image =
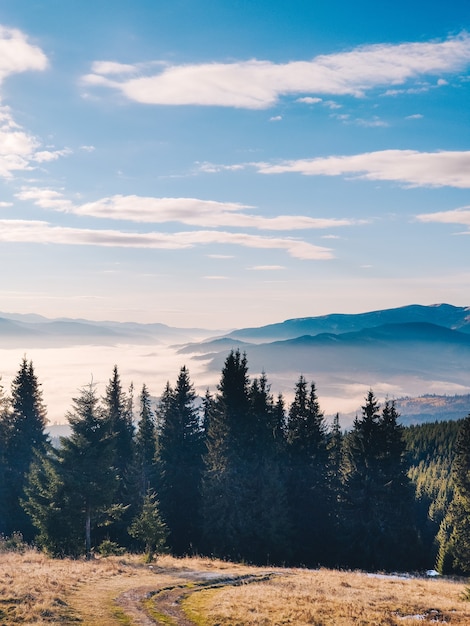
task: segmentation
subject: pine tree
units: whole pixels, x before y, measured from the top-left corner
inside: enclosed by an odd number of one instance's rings
[[[386,402],[381,415],[379,404],[371,390],[362,409],[362,419],[356,418],[353,429],[346,438],[344,501],[343,515],[346,565],[371,569],[384,569],[388,570],[416,565],[417,554],[412,549],[418,542],[413,519],[413,495],[410,482],[407,476],[404,456],[405,446],[402,427],[397,423],[398,414],[393,403]]]
[[[159,510],[159,506],[155,496],[152,492],[148,492],[143,500],[142,508],[138,516],[135,517],[129,528],[129,534],[144,545],[145,553],[145,562],[150,563],[155,559],[155,555],[164,551],[166,544],[166,540],[168,533],[167,529],[161,518]]]
[[[126,476],[127,470],[132,461],[134,428],[132,421],[132,397],[128,398],[122,389],[120,377],[117,366],[115,364],[112,375],[107,385],[104,400],[104,417],[114,440],[115,454],[115,459],[114,464],[118,473],[119,480],[124,481]]]
[[[25,497],[23,505],[37,531],[34,543],[52,556],[59,557],[70,556],[77,557],[83,553],[83,530],[77,522],[82,515],[76,499],[64,479],[60,453],[51,446],[47,454],[38,455],[32,463],[25,489]]]
[[[8,520],[10,519],[9,502],[8,475],[9,466],[8,451],[8,446],[11,423],[10,424],[11,412],[10,399],[4,395],[3,386],[0,385],[0,535],[5,535],[8,531]]]
[[[46,420],[46,409],[42,399],[42,393],[32,363],[23,358],[18,372],[11,385],[11,413],[8,413],[6,432],[6,445],[5,456],[6,474],[5,487],[7,494],[7,512],[5,524],[7,534],[17,531],[21,532],[26,540],[31,540],[34,535],[33,527],[21,504],[28,473],[35,454],[44,452],[47,448],[48,438],[45,432]]]
[[[329,543],[329,531],[330,525],[328,504],[327,463],[328,459],[327,448],[327,429],[323,414],[320,409],[315,387],[313,383],[309,387],[304,377],[300,376],[295,389],[295,397],[290,407],[287,428],[287,439],[289,458],[289,505],[293,528],[294,556],[295,562],[311,565],[326,562]]]
[[[174,554],[180,555],[187,554],[194,550],[199,541],[200,517],[200,486],[202,469],[203,439],[199,413],[195,405],[196,395],[187,368],[182,367],[178,376],[174,391],[168,383],[163,394],[159,409],[161,428],[159,439],[158,462],[159,473],[158,490],[161,514],[168,528],[168,544]]]
[[[82,389],[80,395],[73,399],[73,408],[67,415],[72,431],[70,437],[61,439],[61,447],[59,451],[62,477],[65,487],[70,495],[72,510],[77,511],[76,520],[83,532],[85,554],[90,558],[92,546],[92,531],[102,524],[109,522],[111,506],[115,501],[115,495],[119,484],[117,478],[116,470],[113,465],[115,458],[115,441],[109,431],[108,422],[100,409],[94,386],[90,384]]]
[[[140,404],[140,418],[138,424],[137,432],[135,436],[135,449],[136,467],[138,475],[139,491],[142,499],[148,491],[156,488],[156,476],[157,470],[156,465],[157,443],[157,437],[155,417],[151,404],[151,400],[149,392],[145,384],[142,388],[139,400]]]
[[[237,351],[229,354],[223,368],[217,396],[210,405],[207,417],[208,428],[203,491],[205,548],[209,552],[225,558],[243,559],[259,563],[282,560],[287,552],[285,487],[281,470],[276,455],[277,451],[275,434],[280,412],[275,409],[265,375],[250,384],[246,358]]]
[[[114,458],[112,463],[115,469],[118,483],[115,498],[123,506],[123,515],[106,528],[106,535],[119,544],[124,545],[128,538],[127,528],[133,515],[132,507],[139,505],[134,482],[135,472],[134,473],[133,442],[134,430],[132,408],[133,410],[132,386],[128,396],[123,392],[120,377],[116,364],[107,386],[103,400],[103,417],[109,431],[113,445]]]

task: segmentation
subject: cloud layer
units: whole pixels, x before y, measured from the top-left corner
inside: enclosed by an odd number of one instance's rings
[[[140,248],[147,248],[173,250],[189,248],[199,245],[217,244],[222,245],[232,245],[260,249],[280,249],[288,253],[291,257],[304,260],[327,260],[333,258],[331,249],[314,245],[304,241],[292,238],[283,238],[267,237],[242,233],[234,233],[218,231],[204,231],[169,233],[152,232],[148,233],[133,233],[116,230],[101,230],[83,229],[55,226],[43,221],[15,220],[0,220],[0,242],[78,245],[87,245],[109,247]]]
[[[415,186],[440,187],[445,186],[460,188],[470,188],[470,151],[455,151],[421,152],[410,150],[386,150],[347,156],[333,156],[329,157],[286,161],[277,164],[261,163],[254,164],[261,173],[268,174],[279,174],[293,172],[311,176],[318,175],[332,176],[347,175],[353,175],[357,178],[369,180],[397,181]]]
[[[155,73],[155,64],[121,64],[110,61],[99,61],[94,63],[91,72],[82,78],[84,84],[91,87],[107,87],[118,91],[129,100],[145,104],[164,105],[201,105],[234,107],[250,109],[264,109],[272,106],[284,95],[303,96],[302,100],[324,94],[362,97],[368,91],[375,88],[402,85],[411,80],[426,76],[437,76],[462,70],[470,65],[470,37],[466,32],[441,42],[405,43],[396,45],[381,44],[358,47],[348,52],[318,56],[308,61],[296,61],[280,64],[255,59],[230,63],[210,63],[179,65],[157,64],[159,71]]]
[[[32,201],[41,208],[57,210],[90,217],[146,223],[161,223],[176,222],[199,227],[233,227],[280,231],[334,228],[354,225],[362,222],[352,219],[320,218],[298,215],[282,215],[274,217],[266,217],[244,213],[243,210],[255,208],[238,203],[222,202],[192,198],[167,198],[145,197],[134,195],[125,196],[119,195],[100,199],[96,201],[75,206],[58,191],[44,188],[25,188],[16,195],[21,200]]]

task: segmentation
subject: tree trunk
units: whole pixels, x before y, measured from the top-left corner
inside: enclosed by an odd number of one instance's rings
[[[86,552],[86,558],[91,560],[91,506],[87,505],[86,513],[85,530]]]

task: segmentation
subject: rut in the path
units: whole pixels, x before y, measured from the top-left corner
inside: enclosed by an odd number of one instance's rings
[[[155,624],[162,624],[176,626],[194,626],[194,622],[188,618],[182,609],[181,602],[190,595],[199,591],[210,589],[219,588],[230,585],[235,586],[268,580],[277,574],[271,572],[255,575],[232,576],[221,578],[205,578],[202,572],[187,573],[187,581],[174,585],[151,591],[148,587],[128,590],[119,596],[115,602],[131,617],[134,626],[155,626]]]

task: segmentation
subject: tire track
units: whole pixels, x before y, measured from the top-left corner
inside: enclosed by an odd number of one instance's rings
[[[132,620],[132,624],[136,626],[153,626],[157,624],[168,626],[195,626],[195,624],[184,612],[181,605],[186,598],[195,593],[205,590],[222,588],[226,586],[237,586],[266,581],[277,575],[275,572],[222,577],[200,571],[185,572],[183,582],[158,589],[150,589],[146,587],[131,589],[121,594],[116,600],[117,606],[125,612]]]

